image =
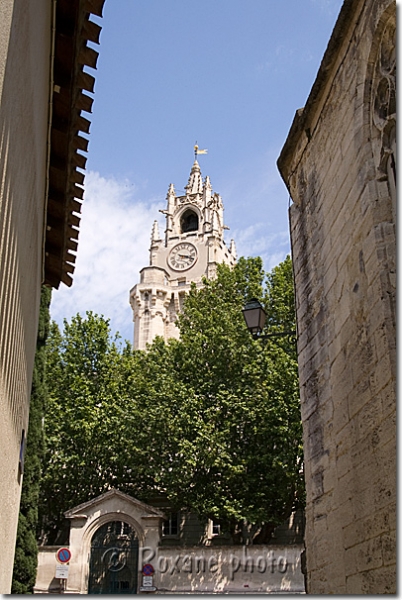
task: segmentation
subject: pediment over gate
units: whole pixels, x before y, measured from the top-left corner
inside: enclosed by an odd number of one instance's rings
[[[162,511],[116,489],[111,489],[103,494],[68,510],[63,514],[71,521],[68,547],[71,554],[68,576],[68,593],[104,593],[95,590],[100,589],[98,583],[102,580],[101,588],[111,593],[120,593],[127,588],[132,593],[137,588],[138,570],[138,563],[143,548],[151,549],[154,553],[160,544],[161,524],[165,517]],[[111,592],[109,579],[112,577],[114,585],[124,585],[119,592]],[[50,568],[54,570],[57,562],[55,556],[50,556],[49,561]]]
[[[115,514],[128,515],[137,521],[145,520],[164,519],[165,516],[163,512],[124,493],[116,489],[112,489],[93,499],[79,505],[63,513],[67,519],[81,519],[85,521],[111,513]]]

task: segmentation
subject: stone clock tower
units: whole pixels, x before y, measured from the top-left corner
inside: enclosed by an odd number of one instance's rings
[[[223,222],[223,204],[219,194],[214,193],[208,175],[203,182],[199,163],[195,159],[185,191],[185,195],[176,196],[173,184],[169,185],[166,210],[161,211],[166,215],[166,227],[164,239],[160,237],[157,220],[152,228],[149,266],[143,268],[140,273],[140,282],[130,290],[130,303],[133,310],[134,330],[134,349],[143,349],[158,335],[166,339],[180,337],[175,321],[193,281],[201,288],[203,275],[210,279],[215,277],[217,264],[224,263],[233,266],[237,257],[233,239],[228,249],[223,238],[224,229],[228,229]]]

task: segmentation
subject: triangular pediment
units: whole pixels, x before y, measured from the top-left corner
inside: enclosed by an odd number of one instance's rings
[[[96,508],[101,508],[102,504],[107,504],[112,500],[119,502],[126,505],[129,504],[134,509],[141,512],[143,518],[152,517],[157,517],[164,518],[165,516],[162,511],[149,505],[114,488],[101,495],[84,503],[80,504],[64,513],[66,518],[72,518],[76,516],[86,516],[87,512],[91,512]]]

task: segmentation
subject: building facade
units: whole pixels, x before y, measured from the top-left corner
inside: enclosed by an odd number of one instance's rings
[[[229,228],[224,225],[223,214],[224,209],[221,196],[213,191],[209,177],[202,178],[200,167],[196,159],[192,167],[184,195],[176,195],[173,183],[168,189],[166,210],[160,211],[165,214],[166,224],[164,239],[160,235],[157,221],[154,222],[151,235],[150,264],[141,270],[140,281],[130,292],[130,303],[133,310],[134,330],[134,349],[144,349],[157,336],[167,339],[180,337],[176,323],[177,315],[182,309],[185,295],[189,292],[192,282],[201,287],[203,277],[215,278],[217,264],[224,263],[234,266],[236,258],[236,252],[233,239],[228,249],[224,240],[224,230]]]
[[[318,594],[373,594],[396,593],[396,327],[395,319],[396,257],[395,229],[396,225],[395,160],[396,118],[395,112],[396,8],[394,0],[345,0],[314,84],[305,107],[297,112],[277,164],[293,201],[289,214],[295,282],[298,335],[298,351],[304,443],[307,498],[306,515],[307,592]]]
[[[116,490],[112,489],[101,496],[67,511],[65,515],[70,522],[70,534],[66,546],[40,546],[37,579],[33,593],[109,594],[146,592],[159,594],[242,593],[304,593],[304,580],[301,568],[301,557],[303,533],[303,514],[293,514],[291,520],[278,529],[269,544],[247,545],[233,544],[212,522],[201,524],[194,515],[182,511],[169,513],[151,504],[146,504]],[[63,578],[58,577],[61,573],[60,552],[66,556]]]
[[[80,111],[90,111],[93,99],[82,91],[93,91],[94,77],[83,70],[85,66],[95,67],[98,54],[86,42],[99,42],[100,27],[89,19],[91,14],[102,15],[103,0],[17,0],[1,0],[0,5],[0,345],[0,535],[3,550],[0,557],[0,593],[9,593],[11,588],[23,469],[25,444],[28,427],[30,391],[37,334],[41,284],[57,288],[61,282],[71,286],[77,245],[79,218],[86,157],[77,150],[86,150],[88,142],[79,132],[89,133],[89,122]]]

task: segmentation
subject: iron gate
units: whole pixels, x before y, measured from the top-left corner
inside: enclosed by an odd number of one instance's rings
[[[113,521],[106,523],[97,530],[92,538],[91,547],[88,594],[135,594],[137,590],[138,552],[138,539],[134,530],[130,525],[122,521]]]

